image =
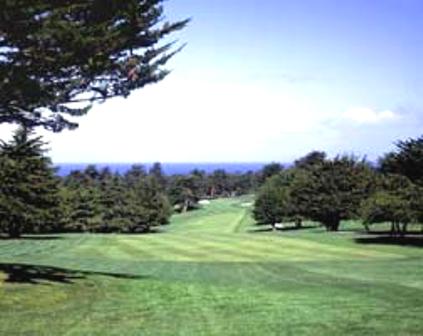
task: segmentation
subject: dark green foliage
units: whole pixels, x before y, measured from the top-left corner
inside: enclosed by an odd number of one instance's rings
[[[257,189],[258,187],[258,183],[259,183],[256,175],[251,171],[249,171],[243,174],[234,174],[230,177],[233,181],[232,186],[233,184],[234,191],[231,193],[235,193],[237,195],[242,195],[254,193]]]
[[[216,185],[219,192],[213,195],[219,197],[250,192],[254,184],[254,173],[245,174],[228,174],[223,171],[217,172],[213,179],[203,171],[195,170],[187,175],[177,175],[167,176],[163,173],[160,163],[155,163],[148,173],[142,165],[135,165],[124,175],[114,174],[107,168],[100,171],[93,165],[88,166],[82,171],[73,171],[67,176],[63,178],[61,192],[64,199],[62,210],[66,231],[115,232],[148,232],[153,227],[166,224],[172,212],[172,205],[175,210],[183,212],[198,208],[198,200],[209,197],[210,183]]]
[[[79,116],[85,114],[93,101],[103,101],[112,97],[121,96],[126,97],[134,90],[163,79],[169,72],[162,68],[179,49],[172,49],[172,43],[160,44],[166,36],[186,26],[186,20],[173,23],[163,22],[163,0],[106,0],[60,1],[34,0],[35,1],[7,0],[0,3],[0,89],[0,122],[15,122],[33,127],[39,125],[54,131],[60,131],[65,128],[75,128],[77,124],[68,120],[66,116]],[[72,105],[68,103],[80,103]]]
[[[360,204],[363,199],[367,197],[374,186],[373,172],[366,162],[357,160],[352,157],[346,157],[344,156],[314,164],[306,169],[302,169],[293,181],[291,185],[291,193],[292,201],[298,209],[298,214],[315,221],[321,222],[330,231],[338,231],[341,220],[349,219],[357,217]]]
[[[253,193],[257,188],[257,175],[250,171],[244,174],[238,173],[228,173],[222,169],[218,169],[209,174],[197,169],[195,169],[186,175],[173,175],[166,177],[167,183],[167,192],[171,202],[175,209],[183,212],[191,209],[195,209],[199,206],[197,204],[200,199],[209,199],[227,197],[231,197]]]
[[[273,162],[264,166],[260,172],[259,173],[259,183],[263,184],[267,179],[277,174],[281,171],[283,170],[283,166],[279,163],[275,162]]]
[[[254,211],[254,216],[259,224],[274,224],[279,222],[294,221],[299,227],[303,218],[320,222],[330,231],[338,231],[341,220],[355,218],[357,217],[361,201],[366,197],[375,186],[373,172],[366,162],[358,160],[353,157],[337,157],[332,160],[325,159],[325,154],[320,152],[313,152],[296,162],[294,168],[283,171],[267,179],[257,195]]]
[[[131,212],[131,201],[129,188],[121,177],[117,175],[108,175],[99,180],[99,185],[100,197],[99,199],[101,211],[101,225],[98,229],[98,231],[105,232],[110,232],[123,231],[132,224],[130,216]]]
[[[109,169],[97,170],[95,166],[89,166],[82,172],[77,171],[73,172],[63,180],[67,196],[68,208],[68,230],[77,231],[106,232],[145,232],[150,231],[151,227],[166,224],[171,214],[171,208],[168,200],[155,176],[146,174],[142,166],[135,165],[123,176],[111,173]]]
[[[201,181],[198,175],[191,174],[189,175],[177,175],[172,177],[169,188],[168,193],[170,200],[171,204],[175,207],[176,210],[183,212],[196,208],[197,203],[202,196]]]
[[[44,144],[39,137],[34,137],[30,130],[20,127],[14,134],[13,138],[9,143],[1,142],[0,147],[0,233],[4,233],[16,239],[23,233],[36,232],[42,232],[53,229],[57,230],[59,225],[60,211],[59,180],[54,176],[55,171],[49,158],[45,156]]]
[[[139,181],[133,188],[129,189],[130,196],[128,205],[131,210],[129,218],[131,223],[127,229],[131,232],[146,232],[150,231],[152,227],[156,227],[162,225],[167,224],[172,213],[171,205],[166,195],[160,191],[160,187],[158,184],[157,180],[151,177],[147,177]]]
[[[130,186],[132,186],[136,184],[139,180],[144,178],[147,177],[147,174],[144,166],[140,165],[133,165],[130,170],[125,173],[124,178],[126,184]]]
[[[210,184],[209,175],[207,175],[205,171],[197,169],[193,169],[190,174],[193,178],[194,180],[194,184],[196,192],[200,199],[201,198],[208,198],[209,196],[209,192],[211,191]]]
[[[70,222],[69,223],[72,231],[91,231],[93,232],[101,226],[101,219],[100,196],[97,189],[92,186],[85,186],[73,190],[70,198],[71,206],[71,212],[69,218]]]
[[[399,174],[405,176],[411,180],[412,182],[423,186],[423,136],[416,139],[411,139],[403,141],[399,141],[396,145],[397,147],[396,151],[386,154],[380,161],[380,170],[384,173]]]
[[[281,175],[275,175],[266,179],[266,183],[259,189],[253,211],[253,215],[258,224],[271,224],[273,229],[276,230],[276,224],[284,221],[291,213],[290,208],[291,204],[290,199],[290,191],[283,178]]]
[[[154,163],[149,172],[149,175],[153,177],[156,181],[161,191],[165,191],[167,186],[167,182],[166,177],[162,169],[161,163],[157,162],[155,163]]]
[[[210,197],[227,197],[231,195],[231,189],[232,191],[230,178],[224,169],[216,169],[209,177],[209,191]]]
[[[280,172],[280,173],[267,179],[264,185],[259,189],[254,207],[253,214],[258,224],[271,224],[274,230],[276,223],[291,222],[295,222],[297,227],[301,227],[304,212],[300,203],[293,199],[291,194],[292,190],[291,186],[294,180],[299,177],[300,171],[293,169],[289,169]]]
[[[402,234],[406,233],[407,224],[409,224],[413,219],[412,213],[409,200],[397,194],[390,193],[386,191],[378,191],[366,200],[367,201],[363,204],[362,213],[362,217],[367,231],[369,231],[369,224],[390,222],[392,225],[391,233],[395,234],[399,233]]]
[[[325,162],[327,156],[325,152],[317,151],[312,151],[303,157],[299,159],[294,162],[294,166],[297,168],[304,169],[309,169],[316,165],[317,165],[321,164]]]
[[[388,175],[379,177],[378,190],[362,203],[361,210],[362,219],[367,231],[369,230],[369,225],[379,223],[391,222],[391,234],[398,234],[403,235],[407,233],[407,224],[414,222],[420,222],[423,218],[423,194],[422,189],[412,183],[406,177],[399,175]]]
[[[94,231],[101,226],[101,216],[100,191],[97,184],[97,180],[100,175],[95,166],[89,166],[82,172],[78,171],[74,171],[63,180],[63,185],[62,189],[65,196],[66,210],[65,214],[66,222],[66,230],[78,232],[83,231]]]

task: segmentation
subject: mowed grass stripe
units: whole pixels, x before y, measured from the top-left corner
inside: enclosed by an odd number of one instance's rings
[[[150,239],[147,244],[143,245],[146,241],[142,242],[133,240],[125,240],[125,244],[131,245],[142,253],[143,250],[151,251],[155,251],[155,254],[150,253],[147,258],[155,257],[161,260],[165,259],[180,260],[186,261],[187,260],[219,261],[259,261],[271,257],[278,260],[284,260],[287,258],[294,260],[310,259],[310,255],[300,251],[276,248],[271,248],[256,244],[247,246],[243,240],[240,240],[235,234],[229,239],[222,241],[215,235],[208,235],[199,239],[191,237],[177,237],[173,236],[172,239],[159,239],[160,237],[154,240]]]
[[[172,239],[165,239],[149,240],[145,246],[142,242],[131,240],[125,240],[125,244],[130,245],[135,248],[132,252],[138,251],[148,259],[155,258],[160,260],[199,261],[252,261],[275,260],[288,261],[311,260],[316,257],[316,250],[310,251],[299,249],[295,249],[283,247],[283,245],[272,245],[262,242],[247,242],[234,236],[228,239],[222,240],[214,235],[205,236],[201,239],[184,237],[172,237]],[[319,257],[326,260],[341,259],[344,257],[330,253],[322,253],[325,249],[319,249]],[[144,249],[146,251],[155,251],[155,253],[143,254]]]
[[[241,251],[255,251],[258,258],[268,258],[285,260],[291,256],[293,261],[298,260],[322,258],[328,260],[342,260],[346,258],[356,259],[381,258],[399,258],[404,256],[381,251],[369,250],[365,250],[361,247],[332,246],[326,243],[316,243],[306,239],[294,239],[290,237],[284,237],[278,234],[265,237],[249,235],[229,234],[223,235],[205,235],[182,237],[181,240],[191,240],[204,242],[202,245],[212,242],[218,245],[221,244],[231,246],[235,246]]]
[[[174,239],[150,240],[144,249],[150,249],[155,252],[150,254],[147,258],[153,258],[159,260],[188,261],[247,261],[251,260],[252,253],[240,252],[235,245],[236,240],[233,241],[233,244],[215,243],[215,244],[210,240],[206,242],[193,239],[183,238],[182,237],[178,238],[172,237]],[[141,243],[133,240],[126,240],[125,244],[130,245],[141,250],[142,250]]]
[[[247,236],[248,240],[235,234],[227,234],[223,236],[208,234],[203,234],[199,236],[175,235],[169,236],[159,235],[151,236],[147,239],[118,239],[121,245],[131,245],[131,249],[126,248],[130,258],[135,253],[140,253],[144,258],[151,259],[188,261],[194,260],[215,261],[258,261],[267,259],[276,260],[290,260],[295,261],[319,259],[326,260],[342,260],[346,258],[357,259],[367,259],[371,257],[389,258],[393,256],[384,252],[370,251],[363,251],[358,248],[328,246],[328,244],[314,243],[307,240],[288,238],[278,236],[274,237],[258,238]],[[116,258],[120,253],[114,253]],[[115,247],[116,251],[120,249]]]
[[[422,249],[414,248],[356,244],[352,233],[337,234],[325,233],[315,229],[276,233],[268,232],[246,233],[252,221],[239,199],[213,201],[203,209],[173,217],[171,224],[160,229],[163,233],[147,235],[87,235],[83,236],[63,235],[63,239],[40,241],[24,240],[12,246],[7,240],[4,246],[10,253],[0,249],[1,258],[7,257],[9,262],[62,267],[72,272],[78,270],[90,272],[65,284],[47,281],[41,285],[0,283],[0,310],[12,313],[0,315],[0,334],[121,335],[166,335],[170,336],[215,335],[387,335],[422,335],[423,324],[418,317],[423,314],[423,275],[421,269]],[[122,274],[131,278],[121,278],[99,273]]]
[[[247,247],[262,246],[268,246],[278,251],[282,249],[290,249],[301,252],[304,251],[310,251],[315,260],[321,253],[334,256],[339,256],[341,260],[346,257],[361,258],[404,258],[403,254],[392,253],[385,250],[376,249],[373,246],[371,249],[361,245],[345,246],[336,246],[327,242],[317,242],[309,239],[297,238],[290,236],[283,236],[283,233],[276,232],[263,235],[255,233],[245,233],[233,235],[214,235],[213,240],[230,243],[234,238],[234,237]],[[202,236],[206,238],[211,236]]]

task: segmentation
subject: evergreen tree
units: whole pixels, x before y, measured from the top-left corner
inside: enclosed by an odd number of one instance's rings
[[[317,151],[312,151],[301,158],[296,160],[293,165],[297,168],[303,169],[307,169],[311,168],[316,165],[323,164],[325,161],[327,156],[325,152]]]
[[[399,141],[396,145],[397,149],[396,150],[385,155],[379,162],[380,170],[384,173],[399,174],[407,177],[412,182],[423,186],[423,135],[416,139],[410,139],[403,141]]]
[[[169,198],[172,205],[178,210],[185,212],[195,208],[201,196],[197,178],[192,175],[176,175],[172,177],[168,192]]]
[[[288,189],[279,183],[280,181],[279,176],[274,176],[267,179],[265,184],[260,188],[254,206],[253,215],[258,224],[270,224],[275,231],[276,229],[276,224],[283,222],[286,215],[286,208],[289,201]]]
[[[167,196],[161,192],[156,180],[151,176],[139,180],[130,190],[129,202],[130,212],[130,224],[127,229],[130,232],[149,232],[151,228],[166,224],[168,223],[172,210]]]
[[[361,210],[361,214],[365,228],[369,232],[369,225],[380,223],[391,223],[391,234],[396,235],[403,235],[407,233],[408,224],[413,223],[422,222],[423,216],[423,190],[419,187],[415,185],[405,176],[388,174],[384,176],[379,176],[378,187],[375,192],[362,202]]]
[[[228,173],[223,169],[215,169],[209,177],[209,192],[211,197],[226,197],[230,196],[232,188],[231,182]]]
[[[273,176],[278,174],[279,172],[283,170],[283,166],[279,163],[275,162],[273,162],[264,166],[260,172],[259,173],[259,182],[262,184],[269,178]]]
[[[65,128],[73,128],[78,125],[66,117],[84,115],[94,101],[101,101],[118,96],[126,97],[134,90],[159,81],[169,73],[163,67],[167,62],[180,48],[175,50],[172,43],[160,43],[169,35],[186,26],[187,20],[171,23],[163,22],[164,16],[163,0],[106,0],[52,1],[47,0],[21,1],[6,0],[1,2],[0,9],[0,89],[0,124],[6,122],[15,122],[33,127],[40,125],[54,131],[60,131]]]
[[[161,190],[162,191],[164,191],[166,189],[167,185],[167,180],[162,168],[161,164],[159,162],[155,162],[149,171],[149,175],[151,175],[156,181]]]
[[[197,196],[199,198],[203,198],[207,197],[208,189],[208,177],[205,171],[203,170],[195,169],[190,172],[190,176],[192,176],[193,180],[194,192]]]
[[[263,186],[259,189],[254,206],[253,214],[258,224],[271,224],[274,230],[276,229],[275,224],[289,221],[294,221],[298,229],[302,224],[302,215],[304,212],[302,208],[300,208],[301,204],[296,202],[291,195],[291,186],[295,178],[298,178],[298,171],[294,169],[282,171],[278,174],[268,178]]]
[[[306,218],[320,222],[326,227],[328,231],[338,231],[341,220],[357,218],[361,201],[366,198],[374,187],[374,175],[369,165],[364,161],[359,161],[352,157],[348,157],[344,156],[329,160],[310,166],[306,169],[302,169],[293,181],[291,185],[291,193],[292,201],[297,207],[298,214]]]
[[[51,161],[45,154],[44,143],[40,137],[34,137],[31,131],[26,128],[21,127],[14,134],[10,143],[0,142],[0,232],[5,233],[14,238],[18,238],[22,233],[39,232],[47,231],[57,227],[59,223],[59,208],[60,204],[59,187],[59,182],[55,175],[55,170],[52,166]]]
[[[103,232],[125,231],[131,224],[130,218],[132,213],[131,210],[131,196],[129,186],[125,185],[124,180],[119,175],[115,175],[104,181],[103,182],[100,189],[101,196],[100,197],[101,211],[102,217],[100,230]]]
[[[63,179],[63,192],[65,196],[66,208],[66,229],[72,231],[80,232],[95,231],[101,226],[101,209],[99,183],[96,179],[99,175],[97,169],[93,166],[89,166],[83,171],[72,171],[68,176]]]
[[[249,171],[245,173],[237,176],[236,183],[235,183],[238,194],[241,195],[246,194],[253,193],[257,190],[258,184],[258,180],[256,175],[253,171]]]
[[[130,187],[133,186],[138,183],[139,180],[145,178],[147,175],[146,171],[144,166],[140,165],[132,165],[131,169],[126,172],[124,176],[125,183],[127,183]]]
[[[70,225],[68,226],[72,231],[83,232],[94,232],[98,230],[102,223],[101,220],[101,212],[99,195],[97,189],[91,186],[80,186],[80,187],[71,191],[70,203],[71,203]]]

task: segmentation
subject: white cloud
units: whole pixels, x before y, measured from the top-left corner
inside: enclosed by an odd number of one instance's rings
[[[303,95],[277,87],[265,87],[252,84],[227,82],[223,84],[212,80],[198,80],[169,77],[165,82],[144,89],[127,99],[116,99],[96,107],[86,116],[80,119],[80,128],[75,131],[46,135],[52,149],[51,154],[55,162],[71,161],[108,162],[135,162],[160,161],[165,162],[186,161],[255,161],[277,159],[288,156],[295,156],[298,151],[303,152],[305,147],[326,141],[319,126],[328,116],[318,112],[313,101]]]
[[[350,127],[355,124],[372,126],[400,117],[391,111],[378,111],[368,108],[352,108],[343,114],[339,114],[341,102],[333,107],[333,99],[325,100],[288,86],[236,81],[220,81],[213,78],[186,78],[172,75],[160,84],[149,86],[126,99],[114,99],[104,104],[96,105],[88,115],[78,119],[80,125],[79,129],[56,134],[40,131],[51,148],[50,155],[55,162],[184,162],[265,161],[276,160],[289,161],[314,149],[324,150],[336,153],[343,149],[350,149],[345,145],[340,146],[347,132],[360,148],[366,148],[368,137],[355,134],[357,127]],[[9,130],[0,126],[0,138],[4,138]],[[392,124],[384,127],[396,126]]]
[[[394,112],[389,110],[381,111],[377,111],[371,108],[365,107],[355,107],[349,109],[343,114],[343,118],[350,121],[360,124],[379,124],[385,122],[394,120],[400,117]]]

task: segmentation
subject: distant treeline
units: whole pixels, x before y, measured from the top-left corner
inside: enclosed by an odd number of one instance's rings
[[[266,180],[263,186],[258,191],[254,209],[254,216],[259,224],[270,224],[275,230],[278,223],[286,223],[290,222],[300,228],[303,220],[310,220],[318,222],[325,226],[328,231],[338,231],[342,220],[357,219],[362,221],[366,229],[370,231],[370,225],[380,223],[390,223],[392,235],[403,235],[407,233],[409,224],[423,224],[423,135],[422,137],[398,142],[396,150],[389,153],[380,158],[376,167],[365,160],[352,156],[338,156],[331,159],[323,152],[315,151],[297,160],[293,166],[288,169],[281,169]]]
[[[135,165],[124,174],[114,173],[108,167],[98,170],[94,165],[90,165],[81,171],[77,170],[62,178],[60,182],[60,188],[65,209],[62,213],[65,221],[62,226],[62,230],[81,232],[87,231],[94,232],[148,232],[153,227],[166,224],[172,212],[185,212],[197,208],[200,199],[211,199],[221,197],[231,197],[254,192],[258,183],[258,174],[251,172],[242,174],[228,173],[221,169],[217,170],[210,174],[200,170],[194,170],[188,174],[182,175],[164,175],[160,162],[155,164],[147,171],[142,165]]]
[[[194,170],[188,174],[180,175],[168,175],[164,174],[160,163],[156,163],[147,171],[143,166],[135,165],[122,175],[106,167],[99,169],[92,165],[88,166],[83,170],[76,170],[65,176],[59,176],[50,159],[46,154],[42,138],[34,136],[30,130],[21,127],[10,142],[0,144],[0,233],[13,237],[18,237],[23,233],[74,232],[125,232],[129,233],[150,231],[154,227],[168,223],[169,218],[173,212],[184,212],[197,208],[199,200],[223,197],[231,197],[255,192],[259,184],[265,180],[264,172],[228,173],[221,168],[210,173],[199,170]]]
[[[168,223],[172,213],[189,211],[198,208],[200,200],[256,193],[256,199],[253,214],[258,224],[269,224],[275,228],[277,223],[291,222],[300,227],[305,219],[319,222],[330,231],[337,231],[342,221],[348,219],[361,219],[368,230],[373,223],[391,223],[393,234],[406,234],[409,223],[423,223],[423,137],[398,142],[397,150],[383,156],[376,165],[352,156],[339,156],[331,159],[323,152],[314,151],[299,159],[288,168],[276,162],[265,165],[259,172],[229,173],[220,168],[210,173],[196,169],[187,174],[165,175],[160,163],[156,163],[148,169],[136,164],[123,174],[113,172],[107,166],[99,169],[91,164],[82,170],[76,170],[65,176],[59,176],[44,148],[42,137],[37,137],[28,129],[20,128],[15,133],[11,142],[0,142],[0,234],[17,237],[24,233],[77,232],[125,233],[148,232],[153,228]]]

